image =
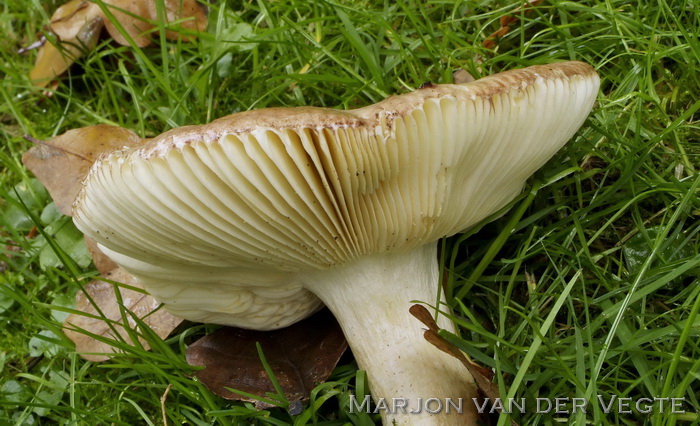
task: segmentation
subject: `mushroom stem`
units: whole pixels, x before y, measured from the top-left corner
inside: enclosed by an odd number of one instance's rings
[[[430,243],[407,252],[370,255],[331,270],[310,273],[304,276],[304,284],[327,305],[339,321],[360,368],[366,370],[374,399],[386,425],[468,425],[476,423],[475,406],[471,398],[476,396],[476,389],[472,377],[460,362],[434,347],[423,338],[423,325],[408,312],[413,300],[433,304],[437,297],[439,274],[437,259],[437,243]],[[455,326],[444,315],[437,319],[439,327],[455,332]],[[363,402],[357,399],[357,407]]]

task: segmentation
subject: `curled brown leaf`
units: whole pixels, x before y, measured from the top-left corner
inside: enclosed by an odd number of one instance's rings
[[[489,401],[494,401],[499,397],[500,393],[496,384],[492,382],[493,376],[491,370],[476,363],[467,358],[461,350],[449,342],[439,334],[440,329],[430,313],[425,306],[416,304],[409,307],[409,312],[420,321],[429,329],[424,332],[424,338],[435,347],[444,352],[451,355],[460,361],[470,373],[474,379],[481,394],[486,397]]]
[[[54,79],[65,72],[76,60],[94,48],[104,25],[102,17],[96,14],[100,10],[93,7],[85,7],[74,12],[74,19],[64,22],[59,20],[58,25],[59,30],[65,37],[58,36],[56,40],[44,43],[38,51],[35,65],[30,72],[29,77],[35,86],[45,87]]]
[[[101,16],[99,6],[95,3],[84,0],[72,0],[56,9],[51,19],[50,26],[51,31],[62,41],[68,41],[75,38],[85,24]]]
[[[194,0],[164,0],[164,10],[159,11],[156,0],[103,0],[104,10],[96,3],[85,0],[72,0],[56,9],[51,19],[50,28],[56,37],[54,43],[45,43],[39,50],[35,64],[30,73],[30,78],[35,86],[45,87],[56,77],[64,72],[80,57],[94,48],[104,26],[117,43],[128,46],[131,40],[136,46],[145,47],[151,43],[151,33],[160,27],[159,22],[164,21],[165,35],[168,39],[178,39],[189,41],[195,38],[198,31],[202,31],[206,26],[206,15],[203,8]]]

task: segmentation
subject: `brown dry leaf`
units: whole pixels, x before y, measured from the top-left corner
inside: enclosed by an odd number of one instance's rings
[[[271,331],[256,331],[229,327],[225,327],[210,335],[204,337],[187,348],[187,360],[190,365],[206,367],[196,373],[196,377],[217,395],[230,399],[255,402],[258,409],[268,408],[269,405],[228,390],[229,388],[264,397],[269,392],[276,392],[264,368],[256,347],[256,342],[259,342],[266,360],[285,393],[287,400],[293,405],[308,398],[309,393],[316,384],[326,380],[347,347],[347,343],[337,322],[329,310],[325,309],[311,317],[283,329]]]
[[[461,68],[453,72],[453,83],[456,84],[462,84],[471,82],[475,80],[474,76],[473,76],[463,68]]]
[[[512,26],[520,20],[518,15],[522,14],[526,14],[530,12],[532,8],[536,6],[542,2],[542,0],[527,0],[524,4],[509,15],[505,15],[500,18],[500,28],[487,37],[482,44],[483,48],[492,49],[496,46],[498,40],[509,32],[510,32]]]
[[[45,42],[38,52],[35,64],[29,76],[35,86],[45,87],[57,76],[65,72],[73,62],[94,48],[104,25],[99,9],[96,4],[81,0],[73,0],[57,10],[53,16],[51,26],[52,30],[57,36],[56,44]]]
[[[22,160],[24,164],[41,182],[48,190],[61,213],[70,216],[72,203],[81,189],[82,181],[94,162],[102,153],[112,151],[126,146],[131,147],[142,143],[141,138],[130,130],[114,126],[102,125],[97,125],[71,130],[47,141],[41,142],[23,155]]]
[[[41,182],[48,190],[61,213],[70,216],[72,204],[82,186],[82,181],[96,159],[103,153],[144,143],[140,137],[128,129],[105,125],[98,125],[72,130],[45,142],[37,141],[38,145],[24,154],[22,159],[24,164]],[[97,279],[84,287],[90,298],[81,292],[76,297],[76,309],[88,315],[71,314],[64,324],[64,332],[75,343],[77,352],[93,353],[82,356],[90,361],[102,361],[108,359],[107,354],[115,352],[113,346],[80,332],[81,328],[92,334],[114,338],[118,335],[132,345],[128,332],[121,325],[122,317],[114,285]],[[119,292],[126,309],[132,312],[162,338],[167,336],[182,320],[162,309],[152,313],[160,304],[149,295],[130,289],[120,288]],[[120,268],[101,251],[93,240],[86,238],[86,243],[98,271],[107,279],[140,288],[133,276]],[[92,299],[105,317],[99,317],[98,309],[89,300]],[[133,323],[128,325],[133,328]]]
[[[129,46],[129,41],[96,3],[85,0],[71,0],[56,10],[51,18],[50,29],[57,37],[56,44],[46,43],[40,48],[34,68],[30,71],[30,78],[35,86],[45,87],[57,76],[66,71],[71,64],[94,47],[104,26],[117,43]],[[109,12],[138,47],[145,47],[151,43],[150,33],[158,27],[153,23],[158,21],[158,12],[155,0],[103,0]],[[165,17],[168,25],[175,23],[182,29],[193,34],[204,29],[206,25],[206,15],[202,7],[194,0],[165,0]],[[166,30],[166,38],[191,41],[196,35],[181,35],[178,31]]]
[[[54,13],[51,19],[50,26],[51,31],[62,41],[67,41],[75,38],[85,24],[97,18],[101,17],[99,6],[86,0],[72,0],[67,3],[59,7]]]
[[[138,1],[126,0],[111,0],[104,3],[109,6],[110,12],[114,15],[115,19],[137,46],[142,47],[148,46],[151,42],[147,33],[155,27],[147,21],[153,19],[148,4],[151,0],[142,0]],[[105,21],[107,31],[113,38],[116,42],[122,45],[129,45],[128,38],[121,34],[116,24],[107,18]]]
[[[84,236],[85,243],[88,250],[93,260],[93,262],[98,272],[103,276],[114,270],[118,268],[118,265],[108,257],[99,249],[98,244],[94,239]]]
[[[105,4],[111,6],[109,9],[119,23],[133,40],[137,46],[142,47],[149,45],[151,41],[148,33],[157,28],[152,22],[158,22],[158,12],[155,0],[105,0]],[[182,20],[179,25],[183,29],[196,32],[204,29],[206,25],[206,16],[203,10],[195,0],[165,0],[166,22],[170,23]],[[128,39],[121,34],[115,24],[108,19],[105,19],[106,29],[118,44],[129,45]],[[166,37],[170,39],[182,39],[187,41],[191,38],[174,31],[166,31]]]
[[[82,357],[90,361],[104,361],[109,359],[109,354],[115,353],[118,349],[108,343],[102,342],[80,330],[111,339],[122,339],[129,344],[135,344],[122,324],[122,316],[115,292],[117,287],[125,308],[139,318],[146,324],[161,338],[165,338],[183,321],[162,309],[153,312],[160,304],[150,296],[141,292],[116,286],[98,279],[89,283],[85,287],[85,291],[96,304],[91,303],[88,297],[82,291],[76,298],[76,310],[82,311],[87,315],[71,314],[65,321],[63,327],[64,333],[76,344],[76,351],[80,353]],[[133,276],[121,268],[116,268],[104,275],[106,279],[140,288]],[[127,312],[126,316],[129,329],[138,329],[135,323]],[[139,338],[141,345],[148,348],[144,340]],[[104,314],[104,319],[100,314],[95,306]]]
[[[408,311],[416,318],[429,328],[424,333],[425,339],[434,346],[446,353],[451,355],[460,361],[467,369],[474,378],[479,391],[490,401],[496,400],[499,396],[499,389],[493,381],[493,374],[491,370],[487,368],[475,363],[467,358],[461,351],[438,334],[440,329],[430,313],[423,305],[414,304]]]

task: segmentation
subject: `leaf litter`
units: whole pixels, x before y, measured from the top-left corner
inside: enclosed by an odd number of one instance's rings
[[[35,86],[46,87],[58,76],[62,74],[78,59],[95,48],[103,29],[119,44],[127,46],[133,44],[139,47],[146,47],[152,43],[152,33],[159,29],[158,23],[160,13],[157,0],[103,0],[104,8],[94,2],[85,0],[72,0],[57,9],[52,16],[49,26],[50,34],[48,39],[43,39],[33,68],[28,76]],[[192,41],[196,36],[197,32],[205,30],[207,17],[203,8],[194,0],[165,0],[163,11],[166,23],[165,37],[171,40]]]
[[[325,311],[289,327],[273,331],[257,331],[224,327],[192,344],[187,350],[187,360],[192,365],[206,367],[195,375],[215,393],[225,398],[256,402],[258,409],[268,408],[271,404],[262,402],[275,389],[258,352],[258,343],[291,408],[298,407],[301,402],[307,400],[311,389],[328,378],[347,346],[342,330],[329,312]],[[76,297],[74,311],[65,319],[63,331],[75,344],[77,352],[85,359],[96,362],[108,360],[113,354],[134,345],[149,349],[142,330],[137,329],[142,324],[148,326],[161,338],[165,338],[183,321],[162,308],[161,304],[145,292],[134,277],[102,253],[94,240],[85,237],[85,243],[94,264],[101,276],[85,285]],[[23,155],[23,162],[47,189],[60,213],[71,217],[71,207],[82,186],[82,182],[93,164],[99,157],[115,150],[139,146],[146,141],[130,130],[114,126],[97,125],[73,130],[45,141],[31,140],[37,144]],[[245,395],[237,394],[229,389],[242,390]]]

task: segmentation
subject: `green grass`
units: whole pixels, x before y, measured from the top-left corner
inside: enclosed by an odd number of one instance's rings
[[[515,24],[493,54],[479,46],[498,26],[499,17],[516,9],[520,2],[417,0],[343,2],[286,0],[219,1],[210,8],[208,32],[193,43],[170,42],[141,49],[116,45],[106,38],[74,67],[49,98],[26,79],[36,52],[19,55],[16,50],[35,41],[59,1],[7,0],[0,5],[0,124],[1,265],[0,304],[0,424],[162,424],[163,408],[169,424],[370,424],[372,419],[348,413],[348,394],[367,390],[351,359],[345,359],[328,382],[316,388],[300,416],[292,417],[283,408],[257,412],[249,405],[220,400],[192,378],[184,359],[184,348],[208,328],[190,323],[165,341],[148,335],[153,351],[134,348],[101,365],[81,360],[59,327],[77,289],[94,273],[70,221],[56,213],[46,192],[21,165],[20,156],[29,146],[22,135],[44,140],[72,128],[102,123],[124,126],[148,137],[180,125],[202,123],[233,112],[262,107],[307,105],[354,109],[418,87],[424,82],[447,83],[457,67],[484,75],[512,68],[561,60],[583,60],[595,66],[603,79],[598,104],[576,137],[532,179],[527,191],[509,213],[467,236],[455,236],[444,242],[450,296],[463,333],[452,341],[477,361],[494,369],[502,397],[527,398],[529,407],[538,398],[586,398],[591,401],[585,414],[526,413],[512,416],[519,424],[700,424],[700,289],[699,220],[700,90],[700,7],[693,1],[545,1]],[[605,413],[596,396],[628,398],[683,397],[685,414],[652,413]],[[510,416],[500,416],[497,424],[508,425]],[[29,234],[36,224],[46,235]]]

